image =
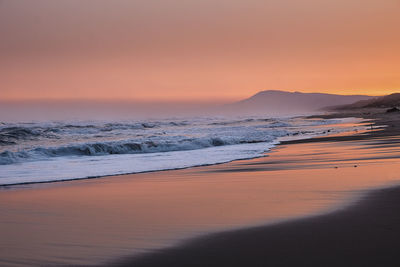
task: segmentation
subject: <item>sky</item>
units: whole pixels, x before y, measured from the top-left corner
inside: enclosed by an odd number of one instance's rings
[[[242,99],[262,90],[274,89],[294,91],[381,95],[400,91],[400,0],[167,0],[148,0],[144,1],[126,0],[34,0],[0,0],[0,100],[67,99],[125,100],[146,101],[213,101]]]

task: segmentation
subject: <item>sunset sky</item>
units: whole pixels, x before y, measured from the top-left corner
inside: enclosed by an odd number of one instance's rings
[[[261,90],[276,89],[295,91],[353,94],[361,93],[379,95],[400,91],[400,0],[178,0],[148,0],[144,1],[114,0],[59,0],[0,0],[0,100],[43,99],[114,99],[156,101],[173,100],[216,100],[245,98]]]

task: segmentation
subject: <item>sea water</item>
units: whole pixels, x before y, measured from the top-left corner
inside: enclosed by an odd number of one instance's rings
[[[175,169],[223,163],[235,160],[261,157],[282,139],[304,138],[353,130],[346,127],[335,127],[344,122],[358,122],[356,118],[340,119],[311,119],[300,117],[280,118],[258,117],[233,118],[214,117],[174,118],[176,119],[120,121],[69,121],[0,123],[0,185],[46,182],[124,174]]]

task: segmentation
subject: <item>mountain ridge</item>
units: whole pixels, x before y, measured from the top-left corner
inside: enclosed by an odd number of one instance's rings
[[[389,108],[400,107],[400,93],[394,93],[392,94],[384,96],[376,97],[375,97],[371,99],[363,100],[358,101],[354,103],[346,105],[334,106],[329,109],[336,110],[349,110],[353,109],[374,108]]]
[[[272,114],[284,112],[286,113],[307,112],[317,111],[330,106],[348,105],[362,100],[368,100],[373,98],[373,96],[363,95],[344,95],[324,93],[313,93],[293,92],[278,90],[263,90],[245,99],[227,105],[227,108],[238,113],[247,114],[252,114],[267,113]]]

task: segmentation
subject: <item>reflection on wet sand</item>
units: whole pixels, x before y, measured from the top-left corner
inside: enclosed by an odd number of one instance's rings
[[[266,157],[253,160],[238,161],[227,164],[173,171],[120,176],[110,178],[28,186],[5,189],[0,192],[0,264],[88,264],[99,263],[173,244],[185,238],[215,231],[269,223],[294,217],[329,211],[347,203],[368,189],[397,183],[400,179],[398,175],[400,150],[398,146],[400,139],[396,137],[372,138],[337,142],[300,143],[280,146]]]

